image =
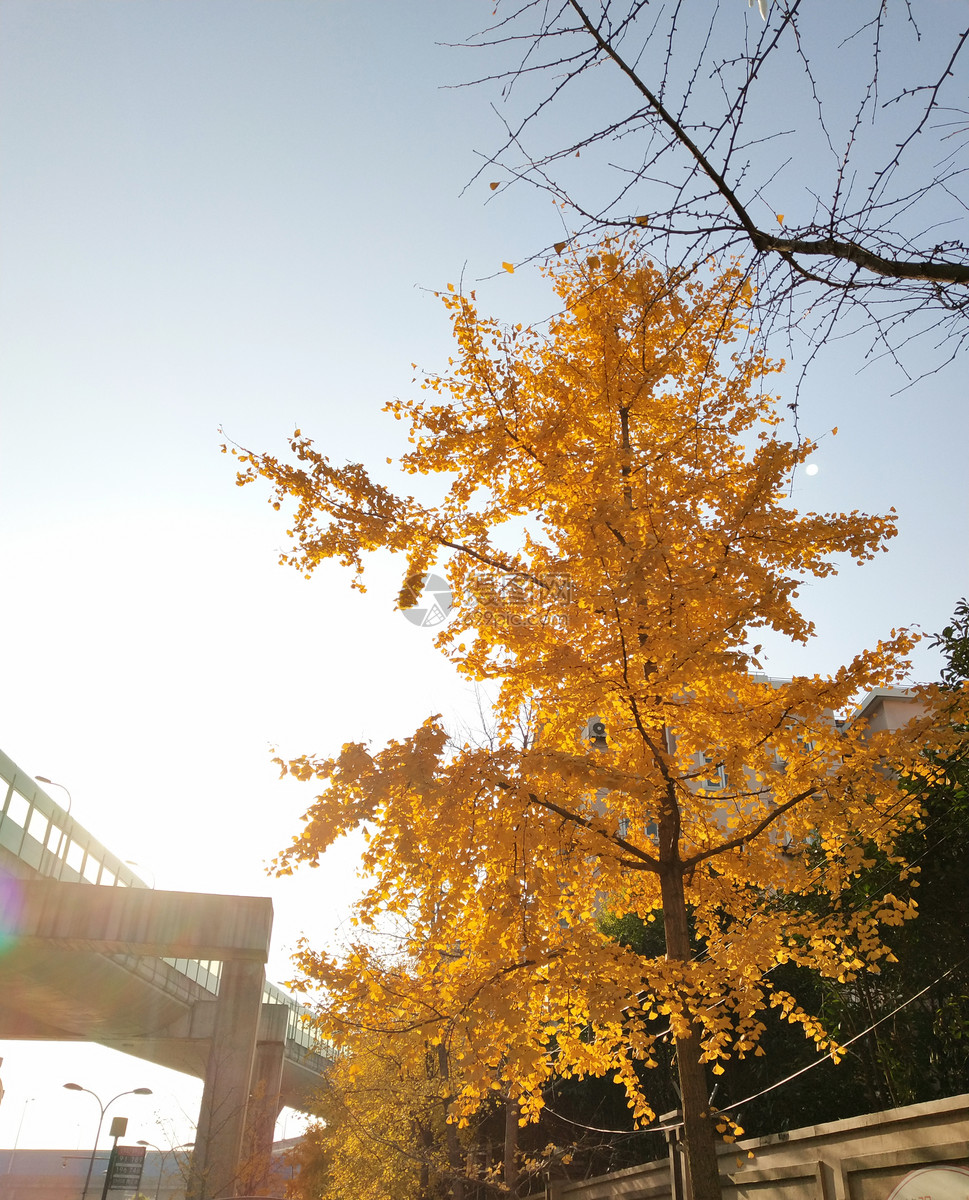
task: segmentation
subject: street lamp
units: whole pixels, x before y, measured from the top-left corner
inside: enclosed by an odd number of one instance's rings
[[[194,1143],[186,1143],[163,1151],[161,1148],[147,1140],[139,1139],[136,1144],[151,1148],[162,1155],[155,1192],[155,1200],[158,1200],[163,1177],[165,1161],[169,1154],[176,1155],[181,1150],[190,1149],[194,1147]]]
[[[100,1096],[76,1083],[70,1082],[63,1085],[64,1089],[90,1094],[99,1105],[100,1113],[94,1144],[89,1163],[81,1200],[86,1200],[87,1193],[97,1152],[97,1148],[105,1113],[110,1106],[117,1100],[126,1095],[152,1095],[152,1089],[143,1087],[119,1093],[105,1104],[101,1103]]]
[[[72,797],[70,791],[66,786],[41,775],[34,776],[38,781],[64,790],[68,799],[67,807],[65,811],[69,817],[72,805]],[[63,847],[66,831],[61,828],[55,859],[59,863],[57,879],[60,880],[63,873],[63,864],[60,860],[61,851]]]
[[[72,798],[70,791],[66,786],[41,775],[34,776],[38,781],[64,790],[68,798],[68,805],[66,811],[67,815],[71,812]]]

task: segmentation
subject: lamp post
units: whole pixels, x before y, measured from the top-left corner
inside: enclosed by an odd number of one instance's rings
[[[160,1191],[163,1175],[165,1161],[169,1155],[176,1155],[181,1150],[190,1149],[194,1147],[194,1143],[187,1143],[164,1150],[147,1140],[139,1139],[136,1144],[151,1148],[162,1155],[155,1192],[155,1200],[159,1200]]]
[[[64,785],[50,779],[42,775],[36,775],[35,777],[38,781],[64,790],[68,799],[67,807],[65,811],[67,816],[70,815],[72,804],[72,797],[68,788]],[[60,859],[61,851],[63,847],[66,830],[61,829],[55,858],[58,864],[58,868],[57,879],[61,879],[63,871],[63,864]]]
[[[96,1157],[98,1144],[105,1114],[108,1108],[117,1100],[126,1095],[152,1095],[152,1089],[145,1087],[134,1089],[120,1093],[104,1104],[96,1093],[76,1083],[70,1082],[63,1085],[64,1089],[90,1094],[95,1099],[99,1106],[100,1114],[94,1144],[89,1163],[81,1200],[86,1200],[89,1185]]]
[[[126,864],[141,871],[145,870],[149,870],[153,878],[149,886],[154,891],[156,887],[156,879],[154,871],[150,868],[145,866],[134,860],[124,860]]]
[[[37,1097],[26,1098],[14,1141],[12,1150],[8,1159],[6,1174],[10,1173],[14,1157],[19,1144],[19,1140],[29,1104],[35,1101]]]

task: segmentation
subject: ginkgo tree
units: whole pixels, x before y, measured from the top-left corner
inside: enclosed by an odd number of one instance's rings
[[[871,732],[833,718],[868,689],[901,681],[914,635],[897,630],[832,673],[771,682],[757,672],[758,630],[806,643],[814,631],[795,603],[804,579],[834,574],[836,557],[867,563],[895,532],[894,515],[796,512],[788,481],[815,445],[784,441],[768,381],[779,365],[741,351],[751,287],[735,268],[710,269],[708,278],[665,276],[617,240],[547,267],[560,311],[541,328],[509,327],[478,313],[474,294],[442,293],[457,347],[447,372],[423,378],[421,396],[387,406],[411,431],[403,471],[440,477],[440,500],[432,506],[381,484],[362,464],[335,465],[297,430],[290,462],[240,449],[239,483],[269,480],[275,507],[295,507],[285,561],[308,575],[324,559],[339,559],[361,587],[365,553],[385,549],[405,555],[403,605],[428,571],[446,575],[455,607],[436,644],[463,674],[492,687],[498,736],[491,745],[454,744],[437,716],[385,749],[348,743],[332,758],[299,757],[281,766],[299,778],[323,784],[277,870],[317,861],[337,838],[363,826],[368,890],[355,910],[361,938],[341,956],[305,947],[298,964],[325,991],[321,1018],[334,1037],[351,1042],[357,1028],[424,1037],[447,1048],[454,1085],[449,1118],[459,1126],[490,1098],[506,1095],[527,1122],[537,1117],[550,1079],[609,1074],[625,1086],[636,1122],[653,1118],[638,1082],[664,1020],[675,1043],[689,1166],[695,1200],[718,1197],[717,1132],[735,1134],[727,1115],[710,1112],[707,1075],[731,1055],[759,1054],[764,1011],[773,1006],[823,1048],[834,1048],[826,1032],[770,975],[775,964],[793,963],[839,980],[877,967],[886,955],[878,930],[913,915],[915,906],[888,893],[851,906],[840,899],[877,850],[888,854],[917,809],[883,763],[917,774],[929,720],[895,733]],[[598,917],[604,911],[663,922],[665,956],[645,958],[607,936]],[[367,931],[397,921],[399,957],[390,973]]]

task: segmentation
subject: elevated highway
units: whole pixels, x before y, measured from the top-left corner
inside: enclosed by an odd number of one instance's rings
[[[264,979],[272,922],[270,899],[158,891],[149,887],[4,754],[0,757],[0,1038],[93,1041],[196,1076],[205,1080],[192,1174],[193,1200],[215,1200],[241,1189],[256,1191],[268,1164],[274,1122],[282,1105],[306,1110],[320,1085],[327,1049],[315,1039],[306,1008]]]

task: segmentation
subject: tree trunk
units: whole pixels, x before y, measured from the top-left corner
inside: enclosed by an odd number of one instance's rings
[[[415,1121],[415,1128],[417,1136],[418,1153],[420,1162],[418,1192],[419,1200],[431,1200],[430,1173],[430,1161],[432,1152],[433,1138],[429,1129],[419,1121]]]
[[[450,1194],[453,1200],[464,1200],[464,1182],[465,1166],[456,1127],[453,1123],[447,1122],[445,1126],[445,1139],[448,1163],[451,1175]],[[449,1067],[447,1050],[443,1043],[438,1045],[438,1060],[442,1079],[449,1080]]]
[[[517,1150],[518,1150],[519,1106],[516,1102],[509,1098],[505,1105],[504,1177],[505,1184],[511,1196],[517,1196],[518,1173]]]
[[[446,1127],[446,1139],[449,1167],[452,1174],[450,1193],[453,1200],[464,1200],[464,1181],[463,1177],[465,1166],[455,1124],[448,1123]]]
[[[689,1200],[721,1200],[721,1188],[714,1126],[709,1117],[708,1084],[704,1065],[700,1061],[701,1026],[694,1022],[689,1038],[676,1038],[676,1056],[684,1124],[684,1139],[689,1179]],[[682,872],[678,863],[666,864],[661,874],[661,883],[667,960],[687,963],[692,958]]]

